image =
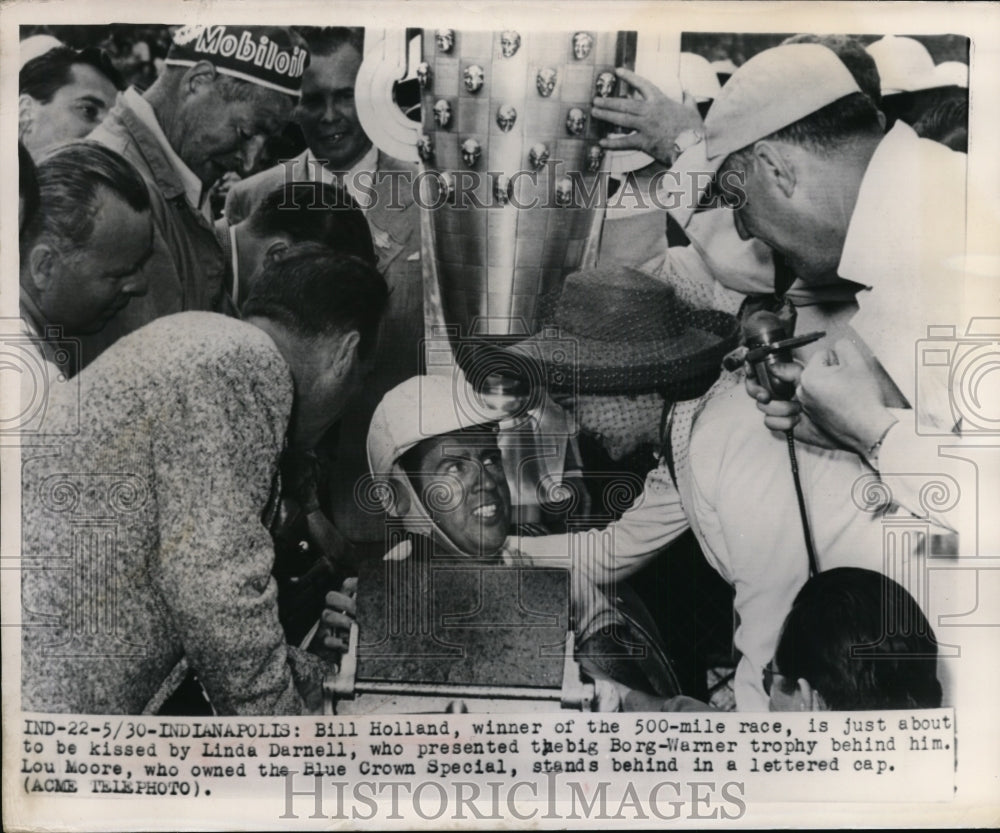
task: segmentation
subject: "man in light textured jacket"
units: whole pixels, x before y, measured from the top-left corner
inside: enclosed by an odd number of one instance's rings
[[[160,700],[187,665],[196,673],[218,714],[295,714],[314,707],[324,667],[287,646],[278,619],[276,585],[271,573],[275,555],[268,529],[277,506],[279,457],[286,446],[308,450],[329,427],[363,377],[387,294],[384,282],[369,265],[314,245],[302,245],[269,264],[244,308],[244,322],[211,313],[190,312],[166,317],[121,340],[79,375],[79,394],[53,399],[42,445],[25,449],[23,471],[23,705],[26,710],[89,713],[140,713]]]

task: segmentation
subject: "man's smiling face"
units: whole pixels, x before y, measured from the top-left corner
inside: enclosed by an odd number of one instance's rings
[[[308,146],[316,157],[325,162],[330,171],[348,171],[369,149],[372,143],[361,126],[355,106],[355,82],[362,56],[352,44],[345,44],[329,55],[313,55],[303,76],[301,100],[295,112],[295,118],[302,130]]]

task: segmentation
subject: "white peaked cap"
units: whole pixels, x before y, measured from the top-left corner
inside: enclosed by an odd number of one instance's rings
[[[694,53],[682,52],[680,56],[679,73],[681,85],[684,91],[700,103],[710,100],[714,100],[719,94],[721,89],[717,74],[707,59]]]
[[[969,68],[967,64],[959,61],[946,61],[937,65],[934,69],[934,75],[938,82],[935,86],[955,86],[967,88],[969,83]]]
[[[939,86],[934,76],[935,68],[933,58],[923,44],[912,38],[889,35],[867,46],[867,51],[875,61],[880,77],[882,95],[890,95],[902,92],[912,92]]]
[[[29,37],[19,43],[19,52],[20,66],[23,67],[27,62],[48,52],[56,48],[62,47],[65,45],[56,38],[50,35],[41,34]]]

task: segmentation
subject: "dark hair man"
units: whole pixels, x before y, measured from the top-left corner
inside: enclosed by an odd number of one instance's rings
[[[216,224],[216,232],[223,249],[228,255],[230,267],[229,293],[237,308],[251,291],[254,274],[266,259],[296,243],[316,242],[376,266],[377,260],[371,234],[364,215],[344,189],[331,183],[304,182],[283,184],[270,193],[245,220],[232,226],[222,217]]]
[[[348,537],[357,541],[379,541],[383,531],[372,515],[355,505],[355,484],[368,473],[363,451],[369,421],[380,399],[390,388],[421,371],[421,341],[424,335],[423,295],[417,208],[411,189],[417,166],[392,157],[375,148],[361,125],[355,98],[355,82],[363,57],[363,30],[343,27],[302,27],[297,30],[307,41],[311,57],[302,79],[302,97],[293,114],[306,139],[307,149],[296,157],[230,186],[224,211],[229,224],[241,223],[268,194],[289,182],[316,181],[341,184],[361,208],[370,227],[378,259],[378,266],[392,292],[372,378],[344,416],[337,450],[338,477],[333,481],[330,514]]]
[[[763,668],[762,683],[771,711],[866,710],[939,708],[942,702],[942,687],[937,675],[938,644],[930,624],[914,598],[899,584],[880,572],[854,567],[838,567],[814,575],[800,588],[784,621],[773,659]],[[684,697],[665,700],[625,690],[622,695],[626,711],[710,711],[710,706]]]
[[[884,574],[864,569],[843,567],[816,574],[800,589],[785,620],[773,662],[765,670],[764,684],[770,696],[770,710],[859,710],[935,708],[941,705],[942,689],[936,673],[938,647],[934,633],[914,598],[900,585]]]
[[[281,129],[298,97],[302,73],[308,60],[308,50],[290,30],[276,27],[214,25],[182,27],[175,33],[163,73],[142,95],[134,88],[128,89],[91,137],[122,154],[137,167],[149,184],[156,226],[156,250],[149,267],[150,291],[142,301],[128,305],[96,342],[84,344],[85,359],[96,355],[116,339],[158,317],[181,310],[217,310],[222,302],[225,263],[207,212],[206,190],[226,171],[249,169],[267,137]]]
[[[79,51],[60,45],[26,62],[20,70],[18,111],[19,138],[36,158],[50,147],[61,142],[84,137],[102,122],[114,102],[118,92],[126,87],[123,80],[104,51],[90,48]]]
[[[283,446],[308,450],[339,416],[372,352],[388,290],[372,266],[316,245],[301,245],[268,262],[244,308],[244,321],[199,311],[164,317],[121,340],[79,376],[80,390],[52,396],[49,415],[55,454],[25,462],[23,469],[23,607],[46,617],[46,627],[24,626],[23,691],[25,709],[85,713],[137,713],[160,702],[190,665],[218,714],[281,714],[303,712],[327,669],[286,645],[278,618],[270,526],[277,496],[275,477]],[[117,519],[115,557],[93,575],[86,572],[99,554],[74,543],[79,519],[105,516]],[[51,564],[76,558],[85,580],[69,583]],[[86,498],[73,510],[54,496],[75,491]],[[77,628],[78,611],[91,611],[95,617]]]
[[[44,354],[48,353],[47,330],[57,325],[62,335],[80,335],[99,331],[131,298],[146,293],[147,283],[144,266],[151,253],[152,235],[149,195],[143,179],[126,160],[101,145],[90,141],[67,144],[44,159],[37,170],[40,207],[23,231],[20,252],[20,314]]]
[[[966,92],[959,90],[939,100],[928,108],[913,125],[914,130],[920,137],[932,139],[955,151],[967,153],[968,147],[968,96]]]

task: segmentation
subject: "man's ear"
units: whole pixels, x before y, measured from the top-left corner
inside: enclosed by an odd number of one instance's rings
[[[181,90],[184,97],[201,94],[207,91],[215,83],[218,74],[212,62],[201,60],[187,70],[182,80]]]
[[[796,699],[801,701],[800,709],[808,711],[824,711],[829,710],[827,705],[821,694],[814,688],[804,678],[800,678],[797,683]]]
[[[18,101],[18,133],[19,139],[23,139],[26,134],[30,132],[35,116],[35,111],[38,103],[30,94],[20,94]]]
[[[337,347],[333,354],[330,367],[340,375],[346,374],[357,359],[357,354],[361,335],[355,330],[350,330],[344,335],[339,337]]]
[[[51,288],[55,279],[57,252],[48,243],[38,243],[30,249],[28,256],[29,273],[37,291],[41,294],[48,292]]]
[[[776,143],[768,141],[759,141],[754,145],[753,154],[755,161],[767,182],[771,183],[775,187],[786,197],[790,197],[794,191],[796,183],[796,173],[793,161],[786,155],[781,152],[780,146]]]

